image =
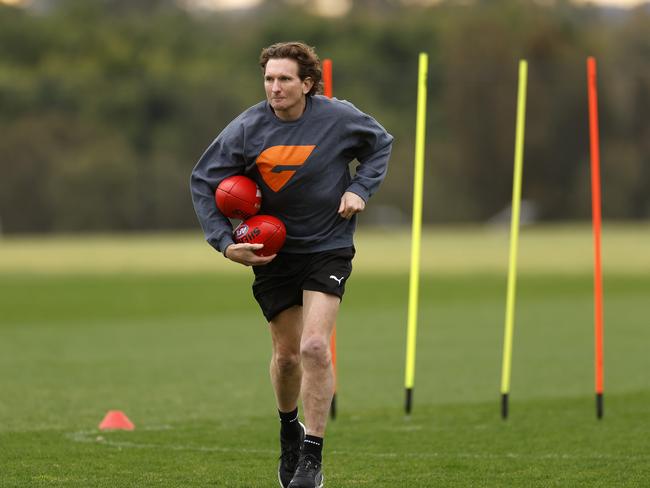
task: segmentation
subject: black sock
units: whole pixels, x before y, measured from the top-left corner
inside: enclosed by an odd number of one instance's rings
[[[298,408],[296,407],[293,411],[289,412],[283,412],[278,410],[280,418],[281,424],[281,436],[286,439],[298,439],[300,436],[301,429],[298,418]]]
[[[320,463],[322,460],[322,451],[324,440],[322,437],[318,437],[310,435],[307,435],[305,438],[302,451],[302,454],[306,455],[308,454],[314,456]]]

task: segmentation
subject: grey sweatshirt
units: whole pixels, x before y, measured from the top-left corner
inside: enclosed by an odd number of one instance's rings
[[[295,121],[285,122],[277,118],[266,101],[249,108],[230,123],[209,146],[196,165],[191,176],[191,189],[194,208],[209,244],[222,253],[233,241],[231,222],[218,211],[214,197],[215,188],[224,178],[237,174],[247,175],[257,183],[262,193],[262,205],[259,214],[271,214],[283,221],[287,230],[287,238],[281,253],[308,253],[352,246],[357,217],[347,220],[337,215],[341,197],[346,190],[355,193],[366,201],[376,191],[386,174],[393,138],[376,120],[360,111],[349,102],[317,95],[307,98],[306,109],[301,117]],[[355,176],[351,177],[350,164],[356,158],[359,162]]]

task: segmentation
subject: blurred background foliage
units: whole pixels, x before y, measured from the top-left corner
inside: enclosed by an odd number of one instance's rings
[[[593,54],[598,60],[604,218],[613,219],[648,219],[650,213],[650,6],[619,10],[574,5],[568,1],[534,2],[514,0],[443,2],[427,6],[390,0],[356,0],[346,16],[331,18],[314,14],[309,1],[267,0],[255,8],[231,12],[194,10],[171,0],[43,0],[31,8],[0,6],[0,219],[4,233],[180,229],[197,227],[188,188],[190,170],[205,148],[231,119],[264,97],[258,57],[262,47],[281,40],[303,40],[334,61],[334,93],[376,117],[396,138],[389,176],[362,219],[363,223],[409,223],[411,207],[418,51],[428,51],[430,58],[424,216],[426,222],[482,222],[492,220],[510,206],[518,59],[529,59],[529,78],[523,197],[540,220],[588,219],[590,214],[590,180],[585,58]]]

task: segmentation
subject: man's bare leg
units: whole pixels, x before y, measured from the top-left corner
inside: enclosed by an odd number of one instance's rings
[[[300,393],[302,373],[300,349],[300,339],[302,331],[302,307],[294,306],[279,313],[269,324],[272,342],[272,356],[270,366],[270,375],[276,398],[278,409],[283,412],[290,412],[296,408]]]
[[[334,389],[334,378],[330,347],[330,339],[339,308],[340,299],[336,296],[320,292],[304,290],[303,295],[303,330],[300,348],[303,370],[301,394],[308,435],[324,437],[326,425]]]
[[[334,389],[334,379],[330,347],[330,339],[339,307],[340,298],[320,292],[303,290],[303,329],[300,347],[303,370],[301,393],[305,420],[307,431],[297,468],[288,488],[322,488],[324,479],[321,466],[323,441],[328,414]]]
[[[294,306],[278,314],[269,324],[272,341],[272,356],[270,366],[270,375],[276,398],[281,424],[280,437],[281,451],[280,462],[278,468],[278,478],[282,487],[287,487],[295,473],[305,434],[301,423],[299,422],[297,404],[300,392],[302,373],[300,350],[300,340],[302,329],[302,307]]]

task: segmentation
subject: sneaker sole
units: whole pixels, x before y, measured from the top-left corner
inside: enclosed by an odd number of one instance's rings
[[[306,435],[306,428],[304,424],[303,423],[299,421],[299,425],[301,426],[302,430],[302,436],[301,443],[303,442]],[[284,486],[281,480],[280,473],[278,469],[278,481],[281,488],[286,488],[288,487]],[[322,482],[320,486],[315,488],[323,488]]]
[[[317,486],[314,488],[323,488],[324,486],[324,476],[322,476],[321,481],[321,483]],[[285,487],[280,483],[282,487],[283,488],[288,488],[286,487]]]
[[[321,483],[317,486],[314,488],[323,488],[324,486],[324,477],[325,476],[321,475]],[[284,486],[283,488],[285,488]]]

